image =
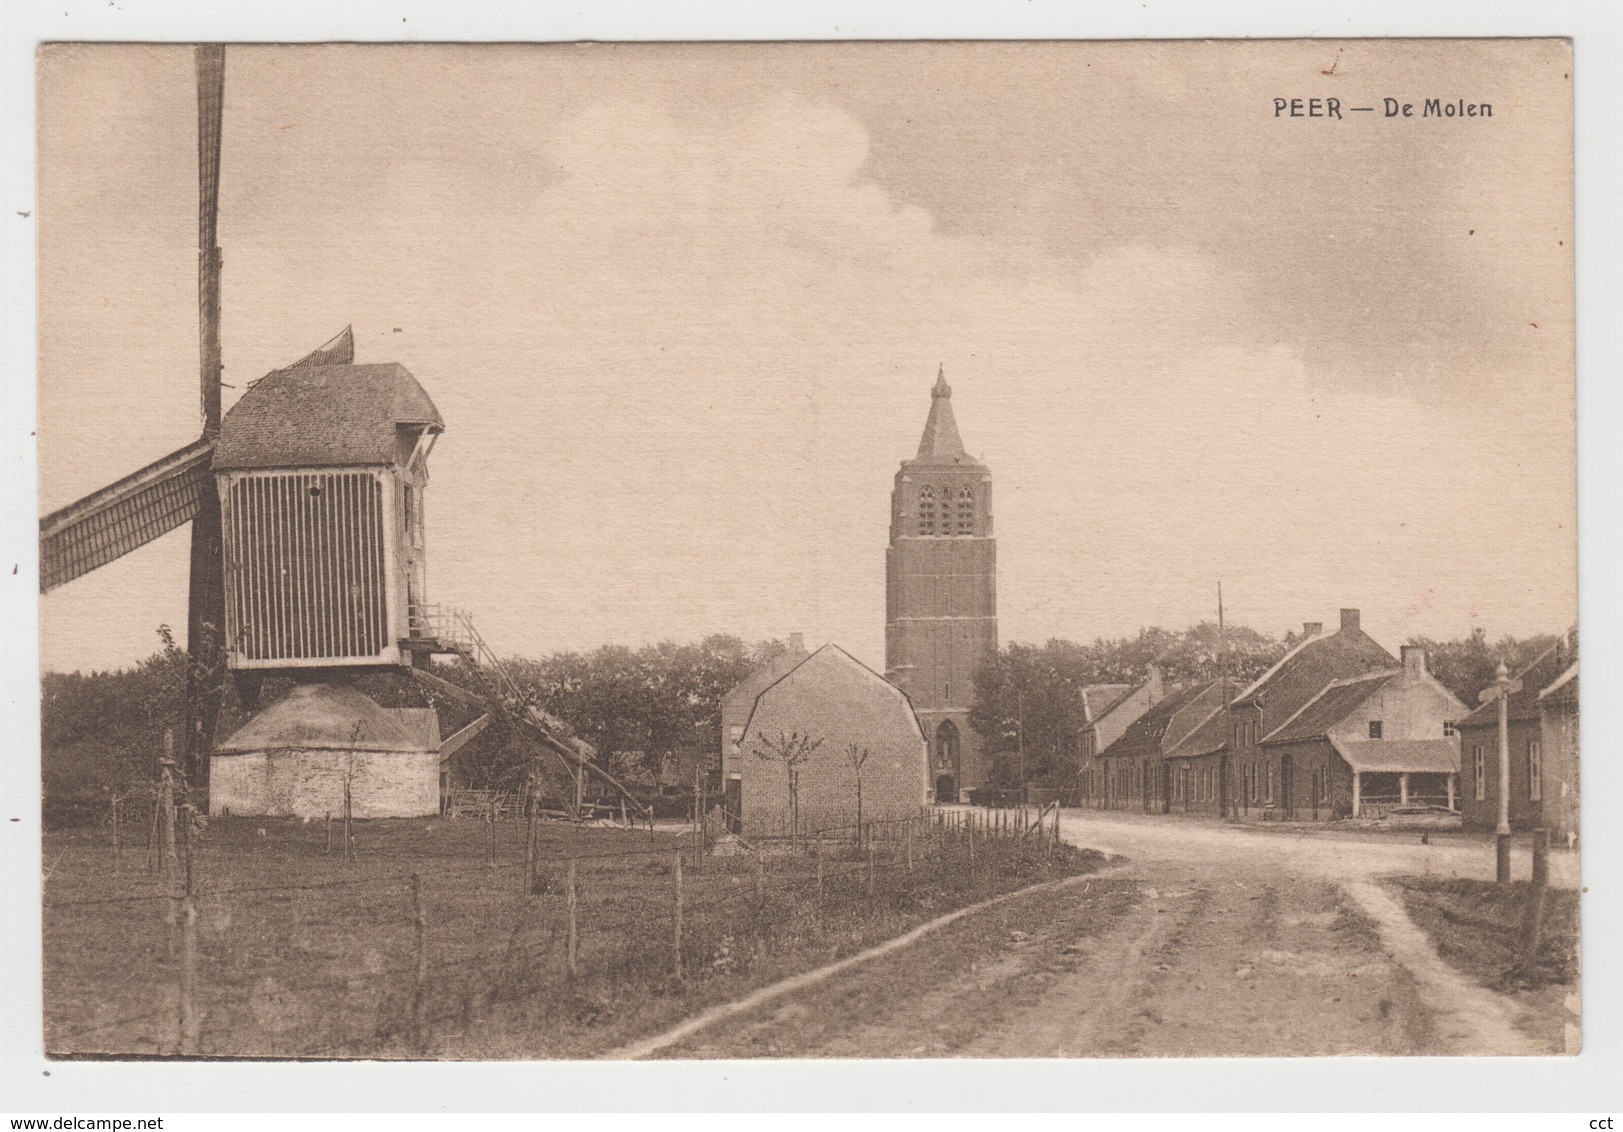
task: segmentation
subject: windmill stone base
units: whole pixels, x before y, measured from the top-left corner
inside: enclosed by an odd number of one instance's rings
[[[354,818],[435,816],[440,810],[440,741],[438,719],[433,709],[385,709],[345,682],[299,684],[289,695],[259,713],[217,748],[210,765],[210,811],[216,815],[265,816],[316,818],[342,815],[347,782]]]

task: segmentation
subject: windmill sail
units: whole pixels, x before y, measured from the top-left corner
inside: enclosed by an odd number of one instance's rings
[[[201,439],[43,518],[40,522],[40,591],[44,593],[129,553],[196,518],[205,498],[212,498],[213,485],[210,467],[214,442]]]
[[[351,326],[347,326],[339,334],[289,367],[293,369],[334,365],[354,365],[354,340]]]

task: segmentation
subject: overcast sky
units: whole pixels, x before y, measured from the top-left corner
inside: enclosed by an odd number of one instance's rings
[[[526,653],[732,632],[754,639],[798,630],[883,665],[884,560],[891,475],[917,445],[938,363],[945,367],[964,441],[994,472],[1002,638],[1095,638],[1211,617],[1219,578],[1233,618],[1274,633],[1358,605],[1377,639],[1559,631],[1575,618],[1570,59],[1564,44],[1503,42],[228,49],[221,205],[225,380],[240,387],[354,323],[358,362],[401,361],[419,378],[448,422],[431,464],[428,582],[433,599],[466,608],[498,651]],[[189,48],[62,48],[43,57],[39,86],[40,508],[54,509],[197,436],[195,84]],[[187,536],[181,531],[43,598],[43,665],[57,670],[126,664],[153,651],[157,624],[184,625]],[[1276,119],[1279,96],[1414,102],[1416,118]],[[1492,119],[1420,119],[1425,97],[1492,103]]]

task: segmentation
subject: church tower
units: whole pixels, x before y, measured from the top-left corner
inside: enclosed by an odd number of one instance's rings
[[[886,677],[908,692],[930,744],[930,782],[938,801],[957,801],[963,791],[983,785],[991,769],[981,761],[981,743],[968,723],[976,667],[998,647],[996,612],[996,545],[993,537],[992,484],[989,468],[967,454],[960,438],[944,373],[939,373],[917,456],[902,463],[894,481],[887,569]]]

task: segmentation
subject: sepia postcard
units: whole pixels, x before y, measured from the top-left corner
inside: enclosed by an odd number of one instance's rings
[[[429,45],[44,45],[37,53],[38,422],[44,1049],[50,1058],[414,1060],[1069,1058],[1576,1055],[1582,1046],[1572,43],[1556,39]]]

